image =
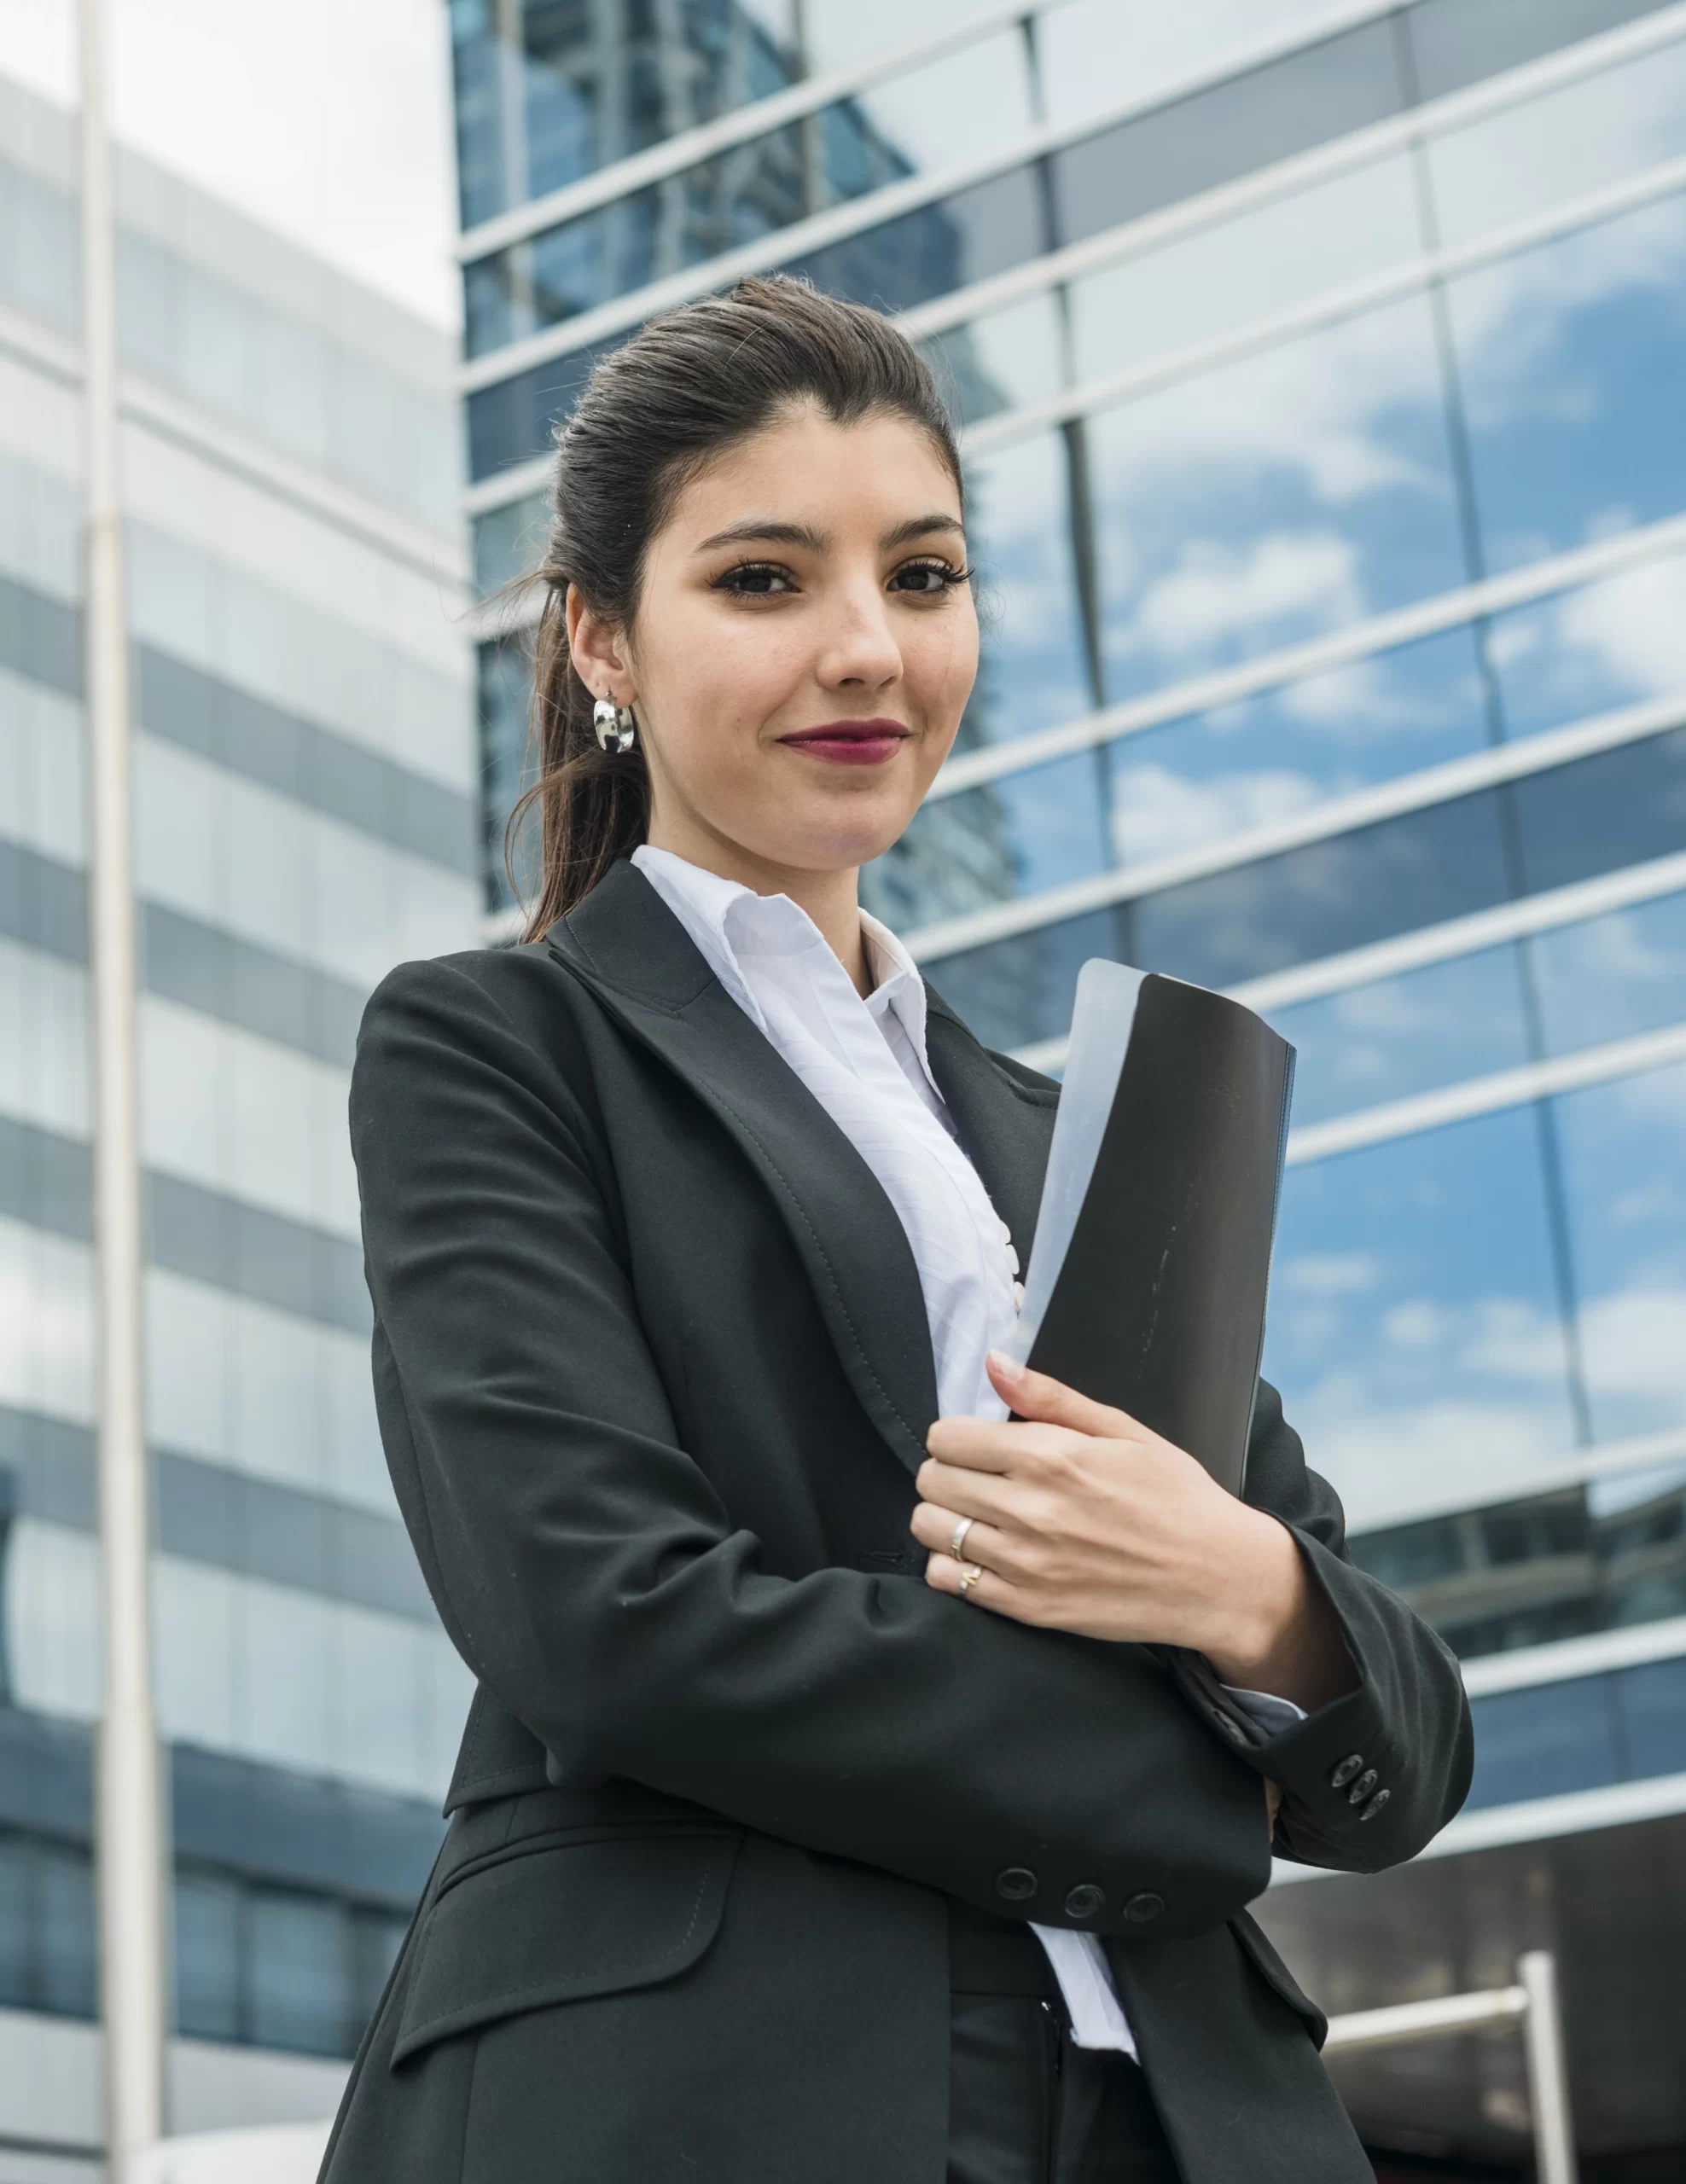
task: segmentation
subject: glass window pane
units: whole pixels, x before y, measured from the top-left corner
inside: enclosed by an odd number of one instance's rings
[[[1613,1680],[1617,1686],[1630,1775],[1635,1780],[1686,1771],[1686,1661],[1673,1659],[1628,1670]]]
[[[1677,730],[1518,781],[1513,793],[1521,839],[1526,886],[1530,892],[1541,892],[1686,848],[1686,730]]]
[[[1067,462],[1064,440],[1050,432],[969,465],[968,543],[980,573],[983,648],[979,678],[962,728],[962,744],[1004,741],[1087,714],[1094,704],[1078,606]]]
[[[1686,687],[1686,560],[1677,558],[1639,564],[1611,578],[1495,619],[1489,650],[1499,679],[1507,729],[1514,735],[1533,733]]]
[[[1253,319],[1267,318],[1301,300],[1376,274],[1391,262],[1416,257],[1423,245],[1410,162],[1395,158],[1127,259],[1073,285],[1072,292],[1078,378],[1089,380],[1175,353]]]
[[[869,906],[895,930],[909,932],[933,921],[1069,881],[1105,868],[1106,750],[1086,752],[922,807],[897,845],[862,874]]]
[[[1680,429],[1678,390],[1686,329],[1686,196],[1677,196],[1523,253],[1450,284],[1448,293],[1467,404],[1470,451],[1487,560],[1500,570],[1578,545],[1600,532],[1659,520],[1686,506],[1686,436]]]
[[[1053,397],[1063,386],[1062,340],[1055,298],[1046,291],[986,317],[957,327],[922,344],[954,414],[968,425],[1003,411],[1026,407]]]
[[[1038,26],[1049,106],[1055,120],[1078,119],[1114,101],[1126,84],[1147,97],[1191,74],[1218,71],[1228,58],[1268,39],[1314,28],[1328,13],[1325,0],[1190,0],[1175,8],[1129,9],[1113,0],[1076,0],[1076,4],[1052,9]]]
[[[1590,1677],[1489,1696],[1475,1702],[1476,1763],[1474,1778],[1466,1809],[1475,1809],[1607,1785],[1620,1779],[1609,1678]]]
[[[472,531],[475,585],[481,595],[488,595],[537,567],[544,557],[549,529],[547,497],[542,493],[532,495],[474,519]]]
[[[39,2006],[52,2013],[85,2018],[95,2016],[97,1999],[96,1962],[92,1862],[88,1852],[81,1848],[43,1842],[36,1845],[34,1856],[41,1952],[39,1961]]]
[[[1434,966],[1328,997],[1270,1012],[1270,1022],[1297,1049],[1292,1118],[1299,1126],[1525,1063],[1529,1058],[1517,950],[1508,947]]]
[[[344,1908],[330,1901],[255,1891],[250,1904],[248,1984],[251,2038],[256,2046],[321,2054],[346,2053],[351,2016],[350,1922]]]
[[[32,1846],[27,1837],[0,1833],[0,2007],[28,2008],[34,1998],[34,1905]]]
[[[1115,700],[1305,639],[1462,584],[1466,576],[1446,443],[1438,363],[1427,304],[1416,298],[1094,416],[1089,426],[1104,605],[1108,694]]]
[[[1547,1048],[1563,1053],[1686,1020],[1686,895],[1674,895],[1538,936],[1529,944]]]
[[[1471,631],[1462,628],[1113,743],[1110,764],[1113,857],[1119,864],[1142,863],[1270,823],[1388,778],[1415,773],[1483,748],[1487,740],[1485,707]]]
[[[1555,1101],[1579,1300],[1580,1342],[1596,1438],[1600,1443],[1679,1428],[1686,1420],[1686,1068],[1677,1065],[1566,1095]]]
[[[1224,986],[1494,905],[1508,893],[1497,801],[1488,793],[1437,806],[1147,897],[1136,905],[1133,937],[1142,965],[1211,985]]]
[[[1427,155],[1442,235],[1448,246],[1522,219],[1686,152],[1686,41],[1587,78],[1469,126],[1429,140]]]
[[[1305,1442],[1308,1461],[1338,1487],[1355,1529],[1378,1522],[1416,1502],[1460,1499],[1475,1477],[1489,1497],[1573,1447],[1567,1354],[1557,1312],[1550,1238],[1535,1115],[1524,1107],[1290,1170],[1284,1181],[1264,1367]]]
[[[176,1983],[176,2030],[184,2036],[231,2042],[240,2039],[240,1956],[241,1891],[233,1881],[203,1874],[177,1873],[174,1888],[174,1966]]]

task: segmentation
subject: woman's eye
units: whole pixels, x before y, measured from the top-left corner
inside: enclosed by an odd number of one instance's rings
[[[934,596],[968,581],[969,571],[941,560],[910,563],[897,572],[891,580],[891,588],[919,595]]]
[[[715,581],[712,588],[746,596],[776,595],[792,588],[788,572],[774,564],[741,564],[728,571]]]

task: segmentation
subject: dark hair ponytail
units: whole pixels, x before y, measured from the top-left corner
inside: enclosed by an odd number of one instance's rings
[[[654,319],[596,366],[558,442],[548,550],[533,581],[545,587],[535,644],[532,730],[538,775],[511,813],[506,849],[532,809],[541,815],[540,879],[525,935],[535,939],[591,889],[613,863],[646,839],[650,787],[642,747],[621,756],[599,750],[592,725],[593,699],[572,665],[564,610],[569,585],[623,630],[633,624],[648,548],[686,483],[714,456],[770,423],[784,408],[811,400],[840,424],[883,413],[903,415],[927,433],[960,485],[962,472],[953,429],[928,365],[880,312],[834,299],[787,276],[751,280]]]

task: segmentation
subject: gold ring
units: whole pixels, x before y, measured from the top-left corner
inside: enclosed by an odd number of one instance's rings
[[[952,1534],[949,1551],[956,1560],[964,1560],[963,1544],[967,1534],[975,1519],[968,1516],[960,1519],[956,1525]]]
[[[960,1597],[965,1598],[969,1587],[980,1580],[985,1573],[980,1565],[973,1565],[967,1567],[960,1578],[958,1590]]]

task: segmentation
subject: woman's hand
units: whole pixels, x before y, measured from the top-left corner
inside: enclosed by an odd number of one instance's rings
[[[913,1536],[931,1551],[926,1581],[937,1589],[957,1594],[968,1564],[982,1571],[966,1594],[972,1602],[1021,1621],[1106,1640],[1175,1645],[1205,1653],[1224,1683],[1284,1697],[1310,1711],[1354,1686],[1355,1675],[1337,1623],[1285,1525],[1223,1490],[1195,1459],[1126,1415],[991,1353],[991,1380],[1019,1418],[1005,1422],[948,1417],[932,1426],[917,1482],[922,1500],[912,1519]],[[950,1551],[956,1524],[970,1517],[961,1562]]]

